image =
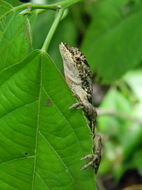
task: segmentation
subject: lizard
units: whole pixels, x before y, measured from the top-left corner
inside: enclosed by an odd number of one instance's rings
[[[80,160],[92,159],[92,160],[83,166],[82,169],[86,169],[90,166],[94,166],[95,173],[97,173],[100,163],[101,159],[101,155],[102,143],[100,135],[96,134],[95,130],[97,113],[93,105],[92,104],[92,76],[89,65],[84,54],[77,48],[76,47],[72,47],[67,44],[62,42],[59,46],[60,53],[63,60],[64,73],[66,81],[68,85],[71,89],[75,97],[76,96],[78,100],[78,102],[77,103],[71,106],[71,108],[81,108],[84,112],[85,115],[89,122],[89,125],[91,129],[94,141],[93,153],[85,156]]]

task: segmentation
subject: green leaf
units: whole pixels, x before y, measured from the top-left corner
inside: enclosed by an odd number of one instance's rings
[[[103,79],[104,82],[111,82],[121,77],[124,73],[133,68],[141,62],[142,56],[141,52],[142,50],[142,43],[141,45],[142,37],[142,25],[138,24],[141,22],[142,16],[141,8],[142,8],[142,1],[134,1],[132,5],[130,2],[121,0],[119,1],[106,0],[108,1],[102,0],[104,1],[98,1],[94,10],[94,18],[87,32],[86,36],[82,45],[83,50],[87,56],[88,60],[92,67],[92,69],[97,71],[99,76]]]
[[[0,74],[0,137],[1,141],[0,152],[0,166],[1,170],[0,175],[0,189],[5,190],[47,190],[51,189],[56,190],[95,190],[94,172],[92,167],[85,171],[81,171],[80,168],[86,163],[79,160],[81,157],[92,152],[92,142],[89,128],[85,119],[81,111],[72,111],[68,109],[75,101],[70,90],[66,84],[64,79],[57,69],[55,65],[48,56],[47,54],[39,51],[35,51],[21,62],[10,67],[6,67]]]
[[[1,5],[6,8],[4,9],[6,10],[0,18],[0,58],[1,56],[0,70],[5,68],[6,67],[14,64],[25,58],[25,57],[31,50],[31,37],[29,33],[29,22],[26,16],[24,16],[20,15],[13,11],[12,6],[10,11],[10,9],[7,9],[7,7],[10,8],[10,6],[7,6],[7,3],[3,3],[3,1],[0,1],[0,7]]]

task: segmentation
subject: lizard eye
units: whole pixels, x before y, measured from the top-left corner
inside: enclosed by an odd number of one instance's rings
[[[78,62],[81,60],[80,57],[75,57],[75,60]]]

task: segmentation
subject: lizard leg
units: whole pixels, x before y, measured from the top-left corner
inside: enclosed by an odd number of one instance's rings
[[[95,144],[94,151],[95,153],[87,155],[82,158],[81,159],[81,160],[92,159],[91,161],[86,164],[81,168],[82,170],[86,169],[91,166],[95,169],[95,173],[97,173],[98,169],[100,164],[102,151],[101,152],[102,148],[102,143],[101,136],[98,134],[96,134],[94,140]]]

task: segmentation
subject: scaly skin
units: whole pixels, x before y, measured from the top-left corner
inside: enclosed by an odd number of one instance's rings
[[[78,48],[72,47],[71,47],[65,43],[61,43],[59,47],[61,55],[63,60],[64,68],[64,72],[66,80],[67,83],[73,92],[73,94],[77,97],[78,101],[79,102],[75,104],[71,107],[74,108],[82,108],[89,122],[89,125],[91,129],[93,136],[95,146],[94,146],[93,150],[94,154],[91,154],[84,157],[80,160],[88,159],[92,159],[89,163],[85,165],[82,169],[85,169],[89,167],[89,166],[93,166],[95,170],[95,173],[97,173],[101,159],[101,137],[95,133],[96,117],[97,116],[96,111],[93,105],[92,104],[92,85],[91,74],[90,69],[85,57]]]

